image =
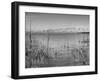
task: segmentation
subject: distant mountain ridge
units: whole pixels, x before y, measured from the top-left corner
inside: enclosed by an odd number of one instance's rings
[[[89,29],[81,28],[60,28],[58,29],[50,29],[44,30],[32,31],[37,33],[39,32],[42,33],[74,33],[85,32],[89,32]]]

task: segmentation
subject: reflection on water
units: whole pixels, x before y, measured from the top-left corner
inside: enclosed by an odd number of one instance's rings
[[[49,67],[66,66],[89,65],[89,33],[60,33],[31,33],[31,36],[29,32],[26,32],[25,37],[25,47],[26,51],[25,66],[26,68],[39,67]]]

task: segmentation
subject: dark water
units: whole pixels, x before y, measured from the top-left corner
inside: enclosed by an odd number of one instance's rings
[[[75,47],[80,46],[84,45],[83,44],[82,42],[80,41],[85,41],[89,40],[89,33],[84,34],[80,33],[67,33],[65,34],[32,34],[31,37],[32,40],[36,40],[40,42],[38,43],[43,43],[41,44],[46,45],[48,42],[49,40],[49,46],[53,48],[63,47],[64,45],[67,46],[69,45],[74,47],[75,45]],[[26,35],[27,41],[25,42],[29,42],[29,41],[28,38],[29,40],[29,35]],[[84,44],[85,45],[85,42]]]

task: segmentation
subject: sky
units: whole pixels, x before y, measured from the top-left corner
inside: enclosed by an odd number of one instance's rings
[[[31,27],[31,31],[48,30],[46,29],[55,29],[68,28],[72,28],[70,27],[75,28],[81,28],[87,30],[89,30],[89,15],[81,15],[67,14],[60,14],[46,13],[37,13],[29,12],[25,12],[25,29],[26,31],[30,31],[30,27]]]

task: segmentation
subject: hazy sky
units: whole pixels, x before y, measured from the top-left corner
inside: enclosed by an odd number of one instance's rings
[[[29,31],[30,29],[30,23],[31,25],[31,31],[45,30],[49,29],[53,29],[66,28],[74,27],[75,28],[84,28],[85,30],[89,30],[89,16],[87,15],[76,15],[62,14],[54,14],[40,13],[36,13],[26,12],[25,15],[25,25],[26,31]],[[30,22],[31,19],[31,24]]]

